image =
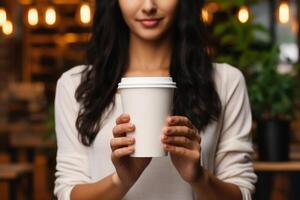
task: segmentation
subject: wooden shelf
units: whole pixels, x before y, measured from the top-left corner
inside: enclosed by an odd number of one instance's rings
[[[33,82],[42,80],[47,85],[55,84],[56,80],[51,78],[47,79],[44,79],[45,75],[56,77],[64,71],[73,66],[81,64],[85,61],[84,57],[85,53],[86,45],[90,37],[90,27],[79,24],[76,17],[80,0],[72,1],[71,5],[64,5],[63,1],[59,0],[53,3],[59,14],[57,26],[53,27],[47,27],[42,24],[37,27],[31,28],[28,26],[24,25],[23,40],[23,81]],[[40,9],[44,9],[46,8],[41,6]],[[49,95],[53,97],[53,94]]]
[[[256,172],[289,172],[296,171],[300,172],[300,161],[279,162],[261,162],[258,161],[254,162],[254,168]]]
[[[34,43],[34,44],[38,43],[41,44],[54,42],[52,43],[72,43],[83,42],[87,42],[88,39],[90,35],[89,33],[66,33],[62,34],[57,33],[53,34],[31,34],[29,39],[28,40],[29,43]]]
[[[27,164],[23,163],[25,164],[0,164],[0,180],[12,180],[29,173],[32,173],[33,167],[31,164]]]

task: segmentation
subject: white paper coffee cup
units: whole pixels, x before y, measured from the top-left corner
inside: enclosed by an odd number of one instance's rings
[[[163,148],[163,143],[161,142],[162,128],[164,127],[167,116],[170,116],[173,103],[174,90],[176,89],[176,84],[171,77],[128,77],[120,79],[122,80],[118,85],[118,89],[120,92],[123,110],[123,112],[129,114],[131,123],[135,124],[135,131],[132,133],[128,133],[128,137],[135,137],[135,150],[131,157],[158,157],[167,156],[167,154]]]

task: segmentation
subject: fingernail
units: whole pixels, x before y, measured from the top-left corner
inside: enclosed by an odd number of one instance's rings
[[[166,133],[164,134],[168,133],[168,128],[166,127],[163,128],[163,133]]]
[[[166,135],[170,135],[171,131],[169,128],[167,128],[165,133]]]

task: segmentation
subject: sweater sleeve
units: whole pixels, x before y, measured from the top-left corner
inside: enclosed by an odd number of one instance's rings
[[[59,79],[56,86],[55,101],[55,128],[57,140],[56,172],[55,175],[56,178],[55,183],[54,194],[60,200],[69,200],[71,191],[73,187],[77,184],[87,183],[90,182],[89,166],[88,155],[88,149],[82,144],[78,138],[78,134],[77,130],[75,126],[75,122],[77,117],[79,107],[76,101],[74,96],[75,92],[74,84],[69,74],[63,74]]]
[[[223,124],[221,130],[218,146],[215,159],[215,167],[214,171],[217,177],[223,181],[237,185],[240,189],[243,196],[243,200],[251,200],[251,193],[253,193],[255,189],[254,184],[257,179],[253,169],[253,164],[251,154],[253,152],[252,143],[252,137],[250,133],[251,129],[252,121],[251,111],[249,101],[245,80],[242,74],[238,69],[229,66],[225,70],[224,76],[225,82],[225,103],[223,113]]]

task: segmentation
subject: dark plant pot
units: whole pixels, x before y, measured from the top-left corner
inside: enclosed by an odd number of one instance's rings
[[[257,124],[257,138],[259,155],[259,159],[262,161],[271,161],[276,162],[285,161],[289,160],[289,142],[290,134],[289,121],[280,120],[274,119],[270,120],[259,121]]]

